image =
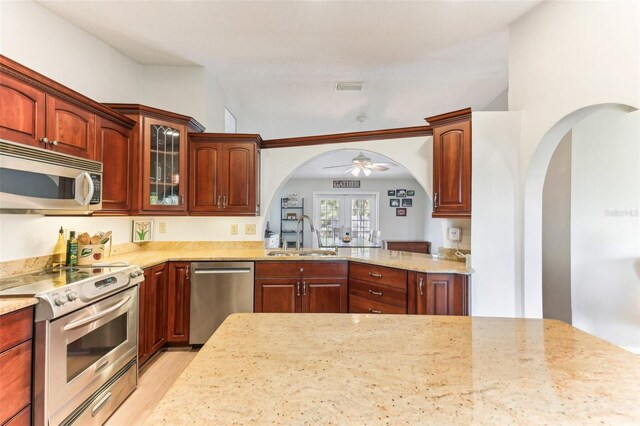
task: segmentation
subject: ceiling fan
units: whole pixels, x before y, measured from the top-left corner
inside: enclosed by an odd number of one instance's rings
[[[323,168],[326,169],[344,167],[350,168],[343,173],[350,173],[357,178],[362,172],[365,176],[369,176],[374,171],[378,171],[383,172],[389,169],[389,163],[376,163],[372,162],[370,158],[361,153],[353,158],[351,164],[345,165],[328,166]]]

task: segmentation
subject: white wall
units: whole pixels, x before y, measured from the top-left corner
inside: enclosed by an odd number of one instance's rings
[[[572,129],[571,204],[571,264],[573,325],[613,343],[640,351],[640,112],[628,113],[622,108],[608,108],[591,115]]]
[[[521,250],[518,242],[517,233],[519,221],[519,148],[520,114],[516,112],[473,112],[472,117],[472,215],[471,224],[473,231],[471,243],[472,259],[472,266],[475,271],[471,278],[472,314],[480,316],[501,316],[510,317],[517,316],[516,301],[520,284]]]
[[[126,102],[137,103],[139,99],[139,64],[125,56],[105,43],[59,17],[33,1],[1,1],[0,6],[0,50],[2,54],[28,67],[89,97],[102,102]]]
[[[560,320],[572,324],[571,301],[571,161],[572,133],[568,132],[556,149],[550,161],[545,180],[543,194],[543,233],[542,237],[543,281],[543,314],[544,318]]]
[[[342,193],[365,192],[377,192],[379,196],[379,205],[378,228],[381,232],[381,239],[412,240],[429,240],[431,233],[440,236],[440,227],[437,219],[430,219],[430,213],[432,208],[431,201],[422,187],[413,179],[360,178],[361,186],[360,190],[338,190]],[[277,195],[278,200],[287,197],[287,193],[297,193],[299,197],[305,199],[305,213],[313,218],[313,193],[324,191],[338,191],[333,188],[333,179],[290,179]],[[400,188],[415,191],[415,196],[411,197],[413,206],[407,208],[407,217],[399,217],[395,215],[395,208],[389,207],[389,200],[396,197],[387,197],[387,190]],[[272,204],[269,218],[272,232],[280,232],[280,207],[278,202]],[[308,227],[305,223],[304,241],[308,248],[311,236]],[[442,242],[433,242],[435,247]],[[428,233],[426,227],[430,228]]]
[[[563,2],[555,1],[542,3],[510,26],[509,57],[509,110],[521,111],[521,152],[520,163],[522,196],[524,200],[524,210],[520,210],[523,220],[522,236],[524,247],[524,297],[517,300],[519,313],[532,317],[542,317],[542,253],[542,190],[546,169],[552,154],[559,141],[572,124],[558,130],[557,134],[548,134],[556,123],[582,108],[605,103],[617,103],[636,107],[640,106],[639,54],[640,50],[640,2]],[[474,233],[483,231],[474,226]]]

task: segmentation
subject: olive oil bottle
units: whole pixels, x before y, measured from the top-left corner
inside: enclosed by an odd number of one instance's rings
[[[66,260],[66,244],[64,238],[64,231],[62,226],[59,231],[59,236],[56,244],[53,251],[53,267],[56,268],[64,267]]]
[[[78,261],[78,242],[76,238],[75,231],[70,231],[70,236],[67,242],[66,266],[76,266]]]

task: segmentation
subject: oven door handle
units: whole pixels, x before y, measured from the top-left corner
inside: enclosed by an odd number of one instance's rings
[[[87,324],[95,321],[101,318],[118,309],[127,303],[131,298],[131,296],[127,296],[127,297],[114,305],[100,312],[79,320],[71,322],[64,326],[63,330],[67,331],[68,330],[74,329]]]

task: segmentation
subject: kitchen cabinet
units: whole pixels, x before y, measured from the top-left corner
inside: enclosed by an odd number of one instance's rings
[[[349,313],[399,314],[407,314],[407,282],[408,272],[404,270],[361,263],[351,262],[349,269]]]
[[[188,345],[189,341],[190,311],[190,262],[169,262],[168,308],[167,333],[167,343],[181,345]]]
[[[21,143],[87,159],[96,159],[96,121],[101,117],[125,126],[133,124],[130,120],[92,100],[34,71],[0,55],[0,139]]]
[[[33,330],[34,319],[32,306],[0,316],[0,424],[12,424],[19,425],[31,423],[30,405],[31,401]]]
[[[187,214],[188,203],[187,196],[187,132],[202,132],[205,128],[190,117],[142,105],[132,104],[104,104],[138,123],[133,129],[131,164],[132,175],[131,194],[132,214],[177,215]]]
[[[347,277],[348,263],[344,261],[328,261],[314,262],[256,262],[255,299],[255,312],[299,313],[346,313],[348,308],[347,299]]]
[[[414,288],[413,294],[415,295],[415,313],[425,315],[469,315],[469,301],[468,276],[457,274],[423,273],[415,273]]]
[[[102,191],[102,210],[97,214],[128,214],[131,209],[131,189],[132,179],[131,162],[133,146],[132,129],[133,125],[124,126],[99,116],[96,122],[97,132],[95,156],[96,160],[103,162]]]
[[[445,218],[469,218],[471,214],[471,151],[472,147],[471,130],[471,108],[431,117],[426,119],[433,128],[433,208],[432,217]]]
[[[168,288],[167,269],[166,264],[161,264],[144,270],[145,278],[144,282],[140,284],[139,291],[139,364],[142,365],[164,345],[166,341],[167,329],[167,302]]]
[[[189,135],[189,212],[193,215],[222,215],[229,216],[258,215],[260,210],[260,173],[259,169],[260,155],[260,135],[202,133]]]

